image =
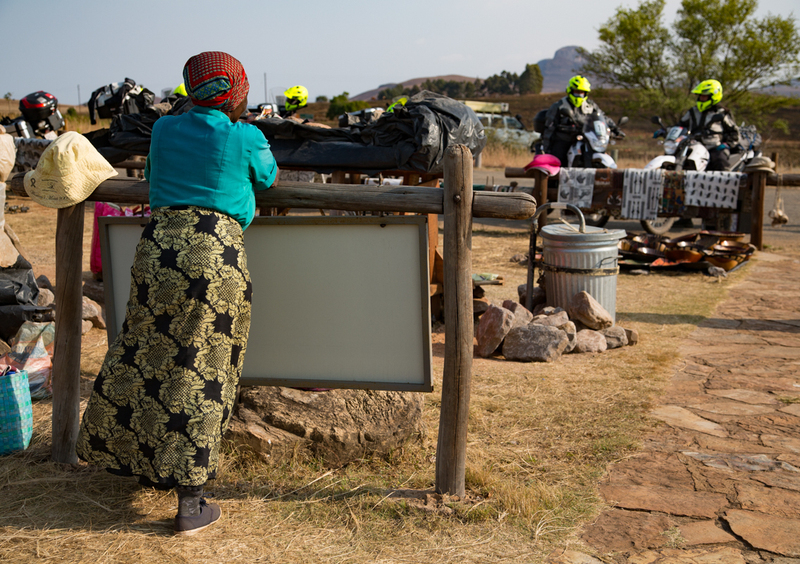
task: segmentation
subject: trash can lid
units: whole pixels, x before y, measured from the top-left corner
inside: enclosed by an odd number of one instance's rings
[[[591,242],[618,241],[626,236],[626,231],[622,229],[608,229],[586,225],[585,233],[580,233],[578,224],[562,224],[564,223],[542,226],[541,233],[542,238],[557,241],[562,241],[577,242],[584,241]]]

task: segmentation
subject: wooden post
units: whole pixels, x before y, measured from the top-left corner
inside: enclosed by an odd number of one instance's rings
[[[468,148],[462,145],[456,145],[447,150],[444,163],[444,296],[445,322],[445,351],[441,406],[436,461],[436,492],[464,497],[465,488],[466,444],[473,350],[473,332],[471,254],[472,210],[473,191],[472,156]]]
[[[759,250],[763,250],[763,229],[764,199],[766,188],[767,178],[770,172],[764,171],[755,171],[749,174],[752,174],[752,194],[750,242]]]
[[[52,457],[55,462],[74,464],[78,462],[76,448],[80,417],[80,369],[81,351],[83,238],[84,218],[84,202],[58,210],[56,234],[56,318],[52,376],[53,405],[52,418]]]
[[[539,170],[534,170],[535,186],[535,190],[534,195],[539,194],[536,198],[538,205],[541,206],[548,202],[548,181],[549,177],[546,172]],[[541,227],[547,224],[546,213],[540,215],[538,220]]]

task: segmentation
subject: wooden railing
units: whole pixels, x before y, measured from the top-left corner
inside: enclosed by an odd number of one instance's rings
[[[444,271],[445,351],[439,432],[436,461],[436,488],[438,492],[462,496],[465,492],[466,441],[473,349],[471,254],[472,217],[526,219],[532,217],[536,209],[535,199],[524,192],[507,193],[473,192],[472,154],[464,145],[448,148],[445,158],[443,188],[411,186],[383,186],[281,182],[271,189],[256,194],[256,204],[260,207],[297,208],[444,214]],[[75,448],[80,420],[80,375],[84,201],[74,206],[58,210],[56,234],[56,327],[52,382],[53,387],[52,454],[55,462],[77,463]],[[87,200],[133,204],[148,204],[149,183],[130,178],[115,178],[103,182]],[[8,184],[16,195],[27,197],[23,184],[24,174],[16,174]]]
[[[749,211],[751,221],[750,226],[750,242],[761,251],[763,247],[763,229],[764,197],[767,185],[800,186],[800,174],[777,174],[764,171],[756,171],[747,174],[747,185],[744,195],[745,210]],[[506,178],[534,178],[534,187],[532,191],[541,205],[558,199],[557,186],[550,187],[547,174],[541,171],[531,169],[526,171],[522,168],[506,167],[505,172]],[[593,209],[612,209],[616,207],[608,203],[610,194],[608,190],[596,189],[593,195]],[[624,175],[624,169],[614,169],[611,175]]]

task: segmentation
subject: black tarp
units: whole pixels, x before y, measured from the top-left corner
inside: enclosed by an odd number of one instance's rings
[[[318,172],[330,172],[334,170],[353,170],[365,172],[378,172],[384,170],[402,170],[441,174],[445,150],[453,144],[464,144],[476,155],[485,147],[486,139],[482,125],[471,108],[447,97],[424,90],[408,100],[404,106],[397,105],[391,113],[385,113],[376,121],[363,125],[353,125],[347,128],[326,129],[286,120],[270,119],[254,122],[268,139],[279,166],[312,168]]]
[[[19,254],[15,264],[6,268],[0,268],[0,338],[8,342],[14,336],[21,325],[26,321],[49,321],[53,319],[53,313],[51,308],[37,306],[37,301],[39,290],[34,277],[31,265],[23,256]]]
[[[311,169],[323,173],[339,170],[351,170],[369,173],[390,170],[399,170],[438,174],[442,172],[444,154],[448,147],[455,144],[465,144],[475,156],[485,147],[486,139],[482,125],[473,111],[465,105],[447,97],[427,91],[423,91],[408,100],[404,106],[396,105],[392,113],[386,112],[376,121],[363,125],[355,125],[345,128],[323,128],[288,120],[270,118],[253,122],[264,134],[268,140],[279,166]],[[92,143],[112,164],[124,160],[132,155],[147,155],[153,123],[160,115],[154,112],[117,116],[108,130],[100,130],[87,135]]]

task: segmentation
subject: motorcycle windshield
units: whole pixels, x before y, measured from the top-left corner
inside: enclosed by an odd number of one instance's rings
[[[595,120],[591,125],[591,129],[587,128],[586,137],[590,145],[595,152],[601,153],[605,152],[610,140],[608,128],[605,122],[601,120]]]
[[[675,141],[677,142],[689,132],[685,128],[677,126],[673,126],[668,129],[666,137],[666,141]]]
[[[674,126],[668,129],[664,144],[664,152],[668,155],[675,155],[679,145],[689,132],[684,127]]]

